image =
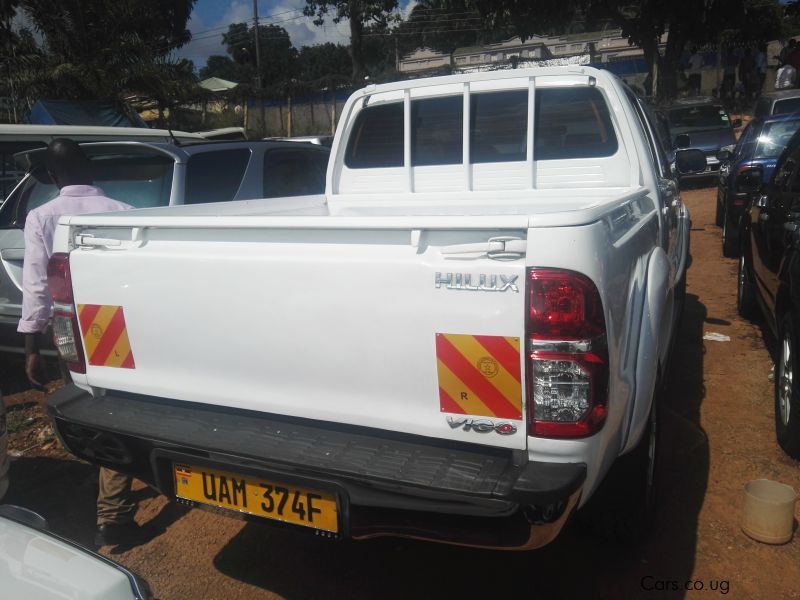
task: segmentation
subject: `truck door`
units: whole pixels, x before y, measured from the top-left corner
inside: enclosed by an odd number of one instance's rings
[[[768,189],[769,193],[757,198],[752,209],[751,226],[753,230],[752,241],[753,269],[763,297],[771,311],[774,311],[779,283],[780,270],[790,236],[784,227],[786,222],[791,219],[791,213],[798,208],[792,206],[793,201],[800,193],[800,144],[793,144],[786,152],[778,164],[772,185]]]
[[[671,142],[660,137],[655,118],[651,115],[649,111],[633,93],[628,90],[629,99],[635,108],[647,140],[654,166],[656,170],[657,190],[664,228],[661,243],[670,260],[671,266],[671,276],[673,280],[680,275],[676,272],[680,263],[680,252],[683,245],[679,237],[678,223],[681,212],[681,206],[676,175],[673,174],[666,152],[671,152]]]

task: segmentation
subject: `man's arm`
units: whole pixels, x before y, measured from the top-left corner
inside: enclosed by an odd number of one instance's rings
[[[26,374],[33,387],[42,388],[41,377],[43,364],[39,351],[40,336],[46,327],[49,319],[51,301],[47,285],[47,270],[48,254],[44,239],[41,223],[36,212],[29,213],[25,227],[25,253],[23,267],[23,292],[22,317],[17,330],[25,335]]]

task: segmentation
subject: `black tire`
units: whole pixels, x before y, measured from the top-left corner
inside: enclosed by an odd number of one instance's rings
[[[754,318],[756,310],[756,302],[755,291],[752,280],[752,275],[747,266],[745,249],[742,249],[739,259],[739,263],[737,273],[737,311],[740,316],[746,319],[750,320]]]
[[[718,199],[716,203],[715,222],[716,226],[722,227],[723,223],[723,212],[722,207]]]
[[[740,251],[739,244],[739,237],[738,230],[735,224],[731,222],[730,216],[726,207],[723,217],[722,251],[724,257],[731,258],[737,257]]]
[[[657,491],[656,467],[660,455],[659,446],[657,393],[654,398],[647,426],[640,441],[634,449],[616,461],[589,501],[577,515],[582,524],[600,538],[619,545],[630,546],[642,543],[650,533],[656,512]]]
[[[800,459],[800,394],[792,376],[798,367],[797,355],[798,339],[793,319],[790,314],[786,314],[782,319],[779,332],[778,353],[774,380],[775,424],[777,441],[781,448],[792,458]]]

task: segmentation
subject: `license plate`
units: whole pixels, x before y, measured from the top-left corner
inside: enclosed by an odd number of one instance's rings
[[[176,497],[240,512],[321,530],[337,533],[339,524],[337,498],[335,494],[262,479],[257,477],[192,466],[175,464],[174,469]]]

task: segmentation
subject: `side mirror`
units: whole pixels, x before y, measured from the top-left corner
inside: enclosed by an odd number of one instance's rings
[[[762,188],[762,180],[763,174],[761,168],[750,168],[740,172],[736,178],[736,186],[738,191],[741,192],[753,194],[760,192]]]
[[[707,161],[705,153],[700,150],[694,149],[689,150],[681,150],[676,153],[676,159],[675,163],[677,172],[681,175],[695,174],[704,172],[707,167]]]
[[[762,192],[755,198],[754,202],[754,206],[760,208],[764,208],[768,207],[769,199],[768,195]]]
[[[742,125],[742,119],[740,118],[735,118],[731,123],[732,127],[735,128],[740,128]]]
[[[683,133],[685,134],[680,134],[675,137],[675,147],[680,149],[683,148],[688,148],[691,144],[690,135]]]
[[[716,158],[721,162],[726,162],[730,160],[733,155],[732,151],[727,147],[722,147],[716,154]]]

